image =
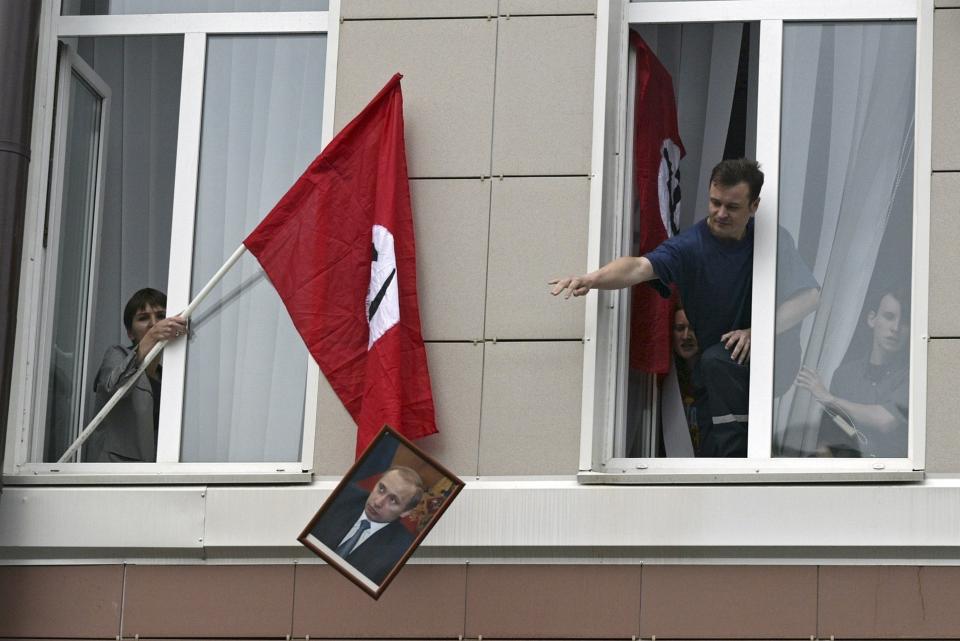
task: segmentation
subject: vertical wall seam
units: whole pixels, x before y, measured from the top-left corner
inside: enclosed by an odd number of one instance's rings
[[[121,639],[124,628],[125,604],[125,598],[127,582],[127,571],[128,565],[125,561],[122,565],[121,582],[120,609],[120,614],[118,622],[117,639]]]
[[[289,638],[293,638],[294,633],[295,613],[296,591],[297,579],[298,563],[295,559],[293,563],[293,569],[291,591],[290,614],[290,622],[287,633]]]
[[[476,477],[481,476],[481,449],[483,422],[484,383],[486,372],[486,327],[488,308],[488,295],[491,251],[491,233],[493,221],[493,183],[492,179],[494,155],[495,119],[497,88],[497,76],[499,49],[499,19],[500,0],[497,1],[497,15],[495,19],[495,30],[493,80],[490,121],[491,125],[489,146],[490,152],[489,158],[488,173],[491,177],[488,187],[488,225],[483,297],[483,319],[481,331],[481,337],[483,341],[480,345],[482,350],[481,365],[480,406],[479,405],[476,468]]]
[[[820,607],[820,578],[821,566],[817,564],[815,576],[816,581],[815,586],[815,629],[814,633],[818,639],[821,632]]]

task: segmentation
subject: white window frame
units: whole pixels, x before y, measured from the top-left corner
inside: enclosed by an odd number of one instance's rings
[[[618,309],[627,298],[618,291],[589,292],[586,309],[579,482],[584,483],[669,483],[807,481],[896,481],[921,479],[924,467],[928,325],[928,275],[931,162],[933,28],[933,0],[813,0],[801,2],[778,0],[712,0],[623,2],[599,3],[594,99],[594,128],[587,269],[592,271],[609,260],[621,245],[625,153],[627,30],[632,23],[753,22],[760,24],[756,154],[765,171],[765,193],[778,195],[783,26],[784,22],[916,20],[915,150],[913,212],[912,317],[910,343],[910,403],[907,458],[887,459],[771,458],[773,393],[772,389],[776,270],[762,268],[776,265],[778,196],[764,198],[756,217],[748,451],[746,459],[612,458],[616,408]]]
[[[328,11],[282,12],[196,13],[135,15],[60,16],[60,0],[42,4],[33,128],[31,143],[35,156],[30,166],[13,379],[4,464],[4,481],[10,484],[265,482],[310,481],[313,464],[320,371],[314,360],[308,357],[300,460],[281,462],[237,463],[179,463],[186,349],[182,341],[165,349],[166,374],[162,394],[157,462],[124,464],[98,463],[43,463],[30,461],[37,451],[34,439],[46,429],[40,420],[44,413],[38,401],[45,396],[37,387],[47,381],[48,362],[42,358],[50,332],[44,320],[51,312],[46,291],[51,288],[46,264],[57,259],[42,247],[51,151],[58,41],[78,37],[146,35],[182,35],[184,41],[173,201],[171,245],[167,295],[169,310],[184,309],[189,302],[207,40],[210,35],[239,35],[323,34],[327,36],[321,147],[333,138],[340,0],[330,0]]]

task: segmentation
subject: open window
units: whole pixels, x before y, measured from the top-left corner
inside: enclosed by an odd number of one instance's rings
[[[225,478],[307,480],[312,466],[317,372],[276,293],[252,257],[244,257],[194,313],[188,336],[167,346],[158,375],[132,390],[153,408],[152,429],[130,460],[119,447],[110,461],[92,461],[86,450],[61,463],[59,459],[108,397],[96,384],[110,350],[130,353],[131,337],[123,315],[126,303],[136,291],[149,287],[165,293],[167,314],[181,311],[308,165],[332,133],[327,56],[327,11],[292,13],[212,13],[142,17],[135,15],[55,16],[46,55],[40,57],[39,87],[46,87],[56,115],[35,125],[49,128],[49,169],[32,195],[33,235],[28,235],[21,309],[30,340],[19,340],[16,366],[26,382],[13,397],[10,425],[21,438],[9,438],[6,477],[12,482],[126,478],[189,480]],[[63,11],[90,12],[72,4]],[[260,33],[269,15],[269,33]]]
[[[706,217],[710,169],[721,160],[746,156],[759,160],[766,177],[755,219],[751,322],[752,340],[746,456],[739,458],[700,458],[697,449],[697,433],[710,428],[711,416],[696,396],[696,357],[684,358],[678,343],[670,376],[634,369],[630,342],[639,311],[628,290],[596,293],[596,306],[588,304],[588,327],[597,326],[585,355],[584,431],[581,481],[598,482],[888,479],[916,478],[923,465],[922,380],[925,376],[926,268],[918,258],[925,255],[929,206],[929,89],[930,50],[918,30],[930,37],[932,6],[913,3],[840,2],[829,8],[766,2],[632,2],[621,17],[612,11],[610,37],[607,52],[618,73],[607,68],[605,123],[608,147],[594,156],[596,165],[603,159],[602,211],[593,208],[600,227],[591,239],[592,269],[620,255],[636,255],[646,218],[632,210],[634,130],[644,124],[633,120],[635,84],[633,43],[638,35],[672,77],[680,137],[686,152],[672,178],[670,194],[680,196],[673,235]],[[810,292],[819,300],[804,309],[796,302]]]

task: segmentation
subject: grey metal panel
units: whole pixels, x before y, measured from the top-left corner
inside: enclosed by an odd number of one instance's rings
[[[957,423],[960,412],[960,394],[957,393],[956,374],[960,365],[960,339],[937,339],[929,342],[928,349],[926,439],[926,452],[925,467],[927,472],[937,472],[960,473],[960,433]]]
[[[576,14],[595,14],[597,0],[501,0],[499,10],[500,15],[553,15]]]
[[[583,346],[579,341],[540,341],[534,342],[500,342],[487,344],[484,365],[479,462],[479,475],[533,475],[542,474],[571,475],[577,473],[580,424]]]
[[[957,72],[957,62],[960,58],[960,11],[952,10],[935,10],[934,17],[933,105],[932,165],[934,170],[960,170],[960,98],[960,76]]]
[[[497,54],[497,79],[494,115],[493,170],[494,175],[589,174],[593,115],[593,98],[596,19],[591,16],[552,16],[548,17],[522,17],[500,20]]]
[[[547,282],[554,277],[583,274],[586,266],[589,197],[590,181],[583,177],[552,177],[548,178],[516,178],[494,179],[491,213],[487,300],[486,337],[501,339],[546,338],[583,338],[584,298],[564,300],[550,296]]]
[[[465,177],[489,174],[491,129],[490,109],[493,102],[494,66],[498,21],[478,19],[433,20],[345,21],[340,28],[335,121],[335,130],[339,130],[361,110],[395,72],[403,73],[405,134],[410,177]]]
[[[481,338],[483,334],[485,292],[487,265],[487,246],[490,205],[490,181],[475,178],[452,180],[411,180],[411,194],[414,216],[417,251],[417,283],[424,340],[471,340]]]
[[[956,293],[956,285],[960,276],[960,255],[956,252],[960,242],[960,173],[937,173],[932,175],[929,265],[929,328],[931,337],[960,336],[960,298]]]
[[[931,478],[922,483],[809,485],[582,486],[570,475],[560,479],[538,477],[470,481],[427,538],[412,562],[435,559],[501,560],[505,558],[591,560],[599,554],[613,563],[690,558],[756,561],[777,558],[797,563],[838,562],[848,559],[946,563],[956,564],[960,537],[960,480]],[[327,479],[308,486],[217,488],[207,509],[209,543],[201,560],[199,550],[174,547],[183,537],[199,537],[196,514],[166,510],[155,488],[79,488],[72,498],[81,507],[100,506],[82,518],[61,503],[50,503],[41,496],[52,488],[12,488],[0,500],[0,562],[5,564],[44,563],[89,563],[91,559],[204,562],[262,559],[312,558],[290,535],[300,529],[335,485]],[[166,540],[145,536],[119,536],[117,532],[140,520],[139,530],[156,529]],[[533,456],[552,458],[552,443],[529,448]],[[538,430],[536,423],[519,418],[520,429]],[[27,506],[19,513],[9,509],[7,501]],[[85,519],[97,519],[99,528],[83,527]]]
[[[439,434],[421,439],[415,443],[457,475],[474,476],[477,472],[477,447],[480,422],[480,392],[484,347],[482,343],[427,343],[427,353],[435,404]],[[354,461],[356,425],[330,387],[321,375],[314,466],[317,475],[342,476]]]
[[[314,486],[294,486],[252,487],[242,486],[224,487],[214,486],[207,489],[204,542],[204,547],[215,554],[258,547],[273,548],[289,548],[297,544],[296,538],[329,495],[329,491],[325,491]]]
[[[204,487],[61,487],[27,488],[7,486],[4,490],[0,508],[0,549],[19,548],[21,553],[28,549],[56,548],[93,549],[112,548],[199,549],[203,544]]]
[[[941,8],[960,7],[960,0],[935,0],[934,6],[937,8]]]
[[[341,4],[341,17],[346,20],[355,19],[398,18],[442,18],[465,17],[482,17],[495,16],[497,12],[497,0],[457,0],[453,3],[449,0],[405,0],[401,3],[394,0],[350,0]]]

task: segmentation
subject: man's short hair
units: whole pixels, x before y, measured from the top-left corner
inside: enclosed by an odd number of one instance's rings
[[[125,306],[123,314],[123,321],[128,333],[132,328],[133,317],[141,310],[149,306],[166,308],[167,298],[163,292],[152,288],[143,288],[134,293],[128,301]]]
[[[742,182],[747,183],[749,190],[749,202],[753,203],[759,198],[765,177],[758,164],[755,160],[744,158],[723,160],[713,168],[710,178],[710,184],[715,184],[728,188],[733,187]]]
[[[393,466],[384,472],[383,476],[391,472],[396,472],[409,484],[415,486],[416,490],[404,510],[408,511],[414,508],[421,500],[425,489],[423,481],[421,477],[416,471],[409,467],[403,466]]]

